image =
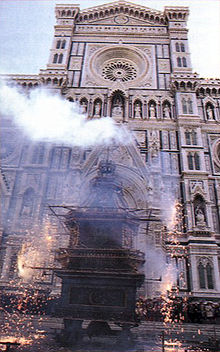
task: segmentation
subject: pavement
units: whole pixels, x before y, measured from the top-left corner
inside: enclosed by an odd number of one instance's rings
[[[210,324],[165,324],[161,322],[143,322],[137,327],[132,329],[132,338],[119,338],[118,332],[121,330],[118,326],[111,324],[111,329],[116,330],[115,336],[94,336],[90,338],[85,334],[83,335],[82,342],[76,346],[68,347],[62,347],[55,341],[55,334],[60,332],[63,326],[61,319],[46,316],[42,317],[19,315],[6,315],[1,312],[0,319],[1,327],[0,337],[0,341],[9,341],[22,343],[18,346],[9,347],[8,351],[13,352],[70,352],[74,351],[79,352],[157,352],[176,352],[209,351],[220,352],[220,344],[217,348],[217,341],[220,341],[220,325]],[[0,345],[0,352],[5,351],[6,345]],[[89,322],[83,322],[83,327],[85,330]]]

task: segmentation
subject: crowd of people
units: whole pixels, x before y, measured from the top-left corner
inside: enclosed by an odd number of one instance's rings
[[[184,298],[175,297],[169,298],[154,298],[152,299],[141,297],[137,300],[136,307],[136,313],[140,319],[150,321],[158,321],[192,323],[213,323],[220,324],[220,302],[215,302],[202,300],[200,301],[195,301]]]

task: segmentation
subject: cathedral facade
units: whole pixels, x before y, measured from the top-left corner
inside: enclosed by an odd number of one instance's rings
[[[29,142],[3,115],[2,131],[5,139],[1,151],[2,226],[1,245],[1,286],[10,287],[11,280],[17,281],[17,257],[23,243],[27,242],[28,233],[36,231],[36,223],[43,223],[48,213],[48,204],[54,206],[64,204],[79,205],[86,204],[87,199],[86,190],[89,184],[97,175],[99,164],[110,153],[110,158],[115,164],[117,176],[123,187],[122,203],[129,209],[133,209],[141,220],[137,237],[125,239],[127,246],[144,251],[146,259],[144,293],[149,297],[160,294],[160,272],[154,267],[157,260],[147,260],[161,251],[176,268],[177,276],[173,286],[179,295],[202,299],[220,299],[220,86],[220,79],[204,79],[192,71],[188,41],[187,19],[190,11],[185,7],[167,7],[160,11],[125,1],[124,0],[82,10],[76,5],[57,5],[55,9],[56,21],[54,36],[47,67],[35,75],[6,75],[6,79],[21,87],[25,93],[40,86],[55,90],[68,100],[79,104],[81,112],[91,119],[100,119],[109,115],[119,126],[124,125],[134,135],[134,141],[127,145],[111,146],[110,151],[103,146],[88,148],[71,147],[67,145]],[[40,268],[35,279],[38,284],[51,288],[59,284],[50,272],[44,277]],[[167,222],[169,206],[175,199],[178,210],[176,225],[171,227]],[[50,233],[62,231],[56,221],[50,221]],[[61,247],[66,238],[63,233],[56,245]],[[49,259],[45,266],[50,267],[54,259]]]

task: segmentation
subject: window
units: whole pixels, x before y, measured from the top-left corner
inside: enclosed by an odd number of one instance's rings
[[[62,42],[61,49],[65,49],[66,44],[66,40],[63,40]]]
[[[186,101],[186,98],[182,98],[182,108],[183,114],[193,114],[193,103],[191,98],[188,98]]]
[[[185,141],[187,145],[197,145],[197,133],[194,131],[186,131],[185,134]]]
[[[193,170],[194,168],[193,157],[192,153],[189,153],[187,156],[188,162],[188,166],[189,170]]]
[[[35,146],[33,151],[32,160],[31,159],[32,164],[42,164],[43,162],[45,150],[43,145],[37,145],[39,146]]]
[[[200,158],[198,153],[195,153],[194,156],[195,169],[198,170],[200,170]]]
[[[63,54],[60,54],[59,57],[58,63],[61,64],[63,60]]]
[[[57,63],[58,55],[59,54],[55,54],[53,59],[53,63]]]
[[[189,97],[187,104],[188,102],[188,112],[189,114],[193,114],[193,104],[191,99]]]
[[[185,140],[187,145],[191,145],[191,132],[186,131],[185,134]]]
[[[214,289],[213,280],[213,270],[209,262],[206,266],[207,283],[208,289]]]
[[[185,52],[185,47],[184,43],[181,43],[180,47],[181,45],[181,52]]]
[[[200,262],[198,266],[199,280],[199,284],[201,289],[206,288],[205,277],[205,268],[201,262]]]
[[[197,145],[197,133],[194,131],[191,132],[192,139],[192,143],[193,145]]]
[[[185,57],[183,57],[182,60],[182,65],[183,67],[187,67],[187,62]]]
[[[183,98],[182,101],[182,106],[183,114],[187,114],[188,112],[187,102],[185,98]]]
[[[176,44],[176,52],[180,52],[180,47],[178,41]]]
[[[177,57],[177,65],[178,67],[182,67],[182,62],[180,57]]]
[[[56,49],[59,49],[61,44],[61,40],[58,40],[56,44]]]
[[[199,284],[200,289],[214,289],[213,274],[213,268],[207,259],[206,261],[200,261],[198,266]]]
[[[188,153],[187,157],[188,161],[188,169],[191,170],[200,170],[200,158],[198,153]]]

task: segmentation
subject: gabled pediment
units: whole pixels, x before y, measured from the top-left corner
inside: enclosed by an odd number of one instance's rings
[[[89,23],[106,24],[112,22],[113,18],[116,24],[125,24],[129,21],[137,21],[133,24],[140,24],[140,22],[144,24],[159,24],[164,25],[166,22],[163,12],[155,10],[150,8],[125,1],[118,1],[99,6],[88,8],[84,10],[79,13],[77,18],[76,23]]]
[[[137,19],[131,16],[124,15],[120,14],[121,15],[112,16],[96,20],[93,20],[89,21],[89,24],[92,25],[121,25],[126,26],[124,25],[134,26],[147,25],[151,26],[155,24],[150,21],[149,19],[149,21],[141,19]]]

